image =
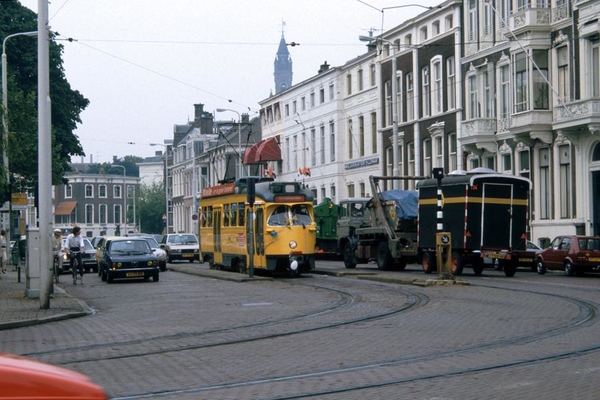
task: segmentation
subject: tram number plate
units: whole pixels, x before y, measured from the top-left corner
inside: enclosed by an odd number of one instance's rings
[[[506,258],[506,254],[504,253],[490,253],[486,255],[488,258],[497,259],[504,259]]]
[[[186,258],[190,258],[193,257],[193,253],[184,253],[183,252],[182,257]]]
[[[144,276],[144,272],[127,272],[126,275],[126,277],[140,277]]]

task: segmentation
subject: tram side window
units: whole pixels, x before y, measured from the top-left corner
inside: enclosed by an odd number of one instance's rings
[[[201,209],[200,218],[201,225],[202,227],[206,227],[207,223],[207,217],[206,219],[207,213],[207,209],[206,207],[202,207]]]
[[[206,210],[206,226],[211,227],[212,227],[213,223],[213,210],[212,206],[208,206]]]
[[[230,205],[228,204],[224,204],[223,207],[223,226],[229,226],[230,214]]]
[[[245,207],[244,203],[238,203],[239,215],[239,226],[245,226]]]
[[[237,226],[237,203],[233,203],[232,205],[231,203],[231,220],[230,222],[231,226]]]

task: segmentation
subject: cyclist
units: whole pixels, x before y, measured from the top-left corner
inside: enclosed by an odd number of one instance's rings
[[[64,246],[68,249],[70,256],[70,267],[72,271],[73,275],[73,284],[76,285],[77,283],[77,272],[79,272],[81,284],[83,284],[83,280],[84,270],[82,260],[81,253],[86,251],[85,250],[83,239],[81,236],[81,228],[76,225],[73,229],[72,233],[68,235]],[[77,260],[77,264],[79,271],[74,270],[74,266],[75,260]]]
[[[52,244],[52,249],[54,257],[58,260],[58,270],[54,272],[56,274],[60,273],[63,268],[63,260],[64,250],[62,240],[62,234],[61,230],[57,228],[54,232]],[[54,279],[58,282],[56,275]]]

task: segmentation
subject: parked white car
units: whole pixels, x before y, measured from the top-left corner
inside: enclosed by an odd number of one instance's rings
[[[179,234],[168,234],[164,235],[160,247],[167,252],[167,260],[170,262],[177,260],[189,261],[191,264],[195,260],[200,260],[199,253],[199,242],[197,236],[191,233],[183,233]]]
[[[167,252],[162,249],[154,237],[150,236],[141,236],[149,245],[156,256],[158,261],[160,270],[165,272],[167,268]]]

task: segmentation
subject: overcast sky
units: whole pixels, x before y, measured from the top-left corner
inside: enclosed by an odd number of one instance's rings
[[[65,48],[63,57],[66,76],[71,86],[91,101],[81,116],[83,122],[76,131],[86,153],[86,161],[110,162],[114,156],[134,155],[147,158],[163,148],[149,146],[172,138],[173,125],[193,120],[195,103],[204,103],[206,111],[213,112],[218,108],[228,108],[255,116],[259,108],[258,102],[267,98],[274,89],[274,60],[283,28],[287,43],[296,42],[299,46],[289,48],[293,63],[293,85],[315,75],[323,61],[337,67],[366,51],[365,43],[358,41],[358,35],[367,35],[370,28],[387,30],[424,11],[416,6],[378,11],[384,8],[417,3],[426,6],[439,5],[441,0],[398,1],[384,0],[218,0],[52,0],[49,6],[50,28],[65,38],[74,38],[73,42],[61,41]],[[20,0],[23,5],[37,12],[38,0]],[[237,113],[226,112],[215,114],[218,119],[237,119]]]

